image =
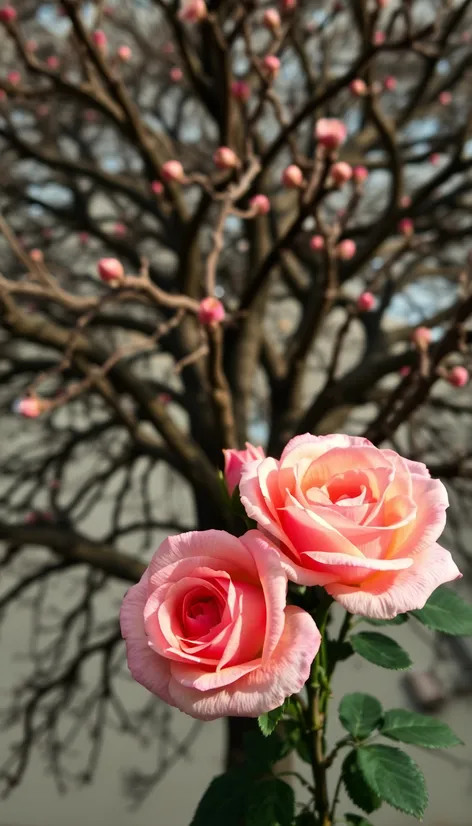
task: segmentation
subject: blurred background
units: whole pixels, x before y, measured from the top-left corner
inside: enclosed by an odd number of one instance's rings
[[[413,0],[288,1],[276,5],[280,20],[267,18],[268,3],[213,0],[200,20],[184,14],[178,3],[150,0],[40,2],[16,0],[0,9],[0,416],[0,754],[1,826],[80,826],[86,818],[93,824],[187,826],[205,787],[223,767],[229,744],[227,721],[202,724],[163,704],[129,679],[117,619],[123,594],[165,536],[194,528],[225,527],[216,468],[222,467],[222,447],[250,440],[276,454],[296,432],[361,434],[429,466],[448,488],[450,507],[444,545],[452,551],[464,575],[457,589],[471,600],[472,462],[471,315],[472,153],[472,2]],[[434,634],[413,621],[391,631],[415,662],[410,673],[392,673],[356,659],[340,665],[335,680],[335,699],[348,690],[376,691],[386,708],[406,705],[444,718],[467,745],[448,754],[410,750],[425,772],[431,800],[425,826],[469,826],[472,796],[472,647],[470,640]],[[319,117],[341,118],[349,133],[338,157],[351,170],[345,181],[333,181],[316,146],[312,130]],[[130,277],[145,269],[159,293],[142,291],[132,282],[117,290],[98,276],[97,263],[105,257],[119,260]],[[227,314],[220,336],[203,333],[192,306],[208,293],[210,281]],[[233,198],[231,189],[244,173],[214,165],[213,152],[219,146],[231,146],[247,174],[247,185]],[[313,186],[312,199],[287,185],[282,172],[294,163]],[[386,806],[372,817],[379,826],[400,826],[409,819]],[[171,159],[183,164],[183,180],[168,179],[161,169]],[[257,212],[250,202],[257,193],[268,197],[270,210]],[[189,297],[189,307],[174,306],[168,296]],[[330,736],[339,734],[334,714]]]

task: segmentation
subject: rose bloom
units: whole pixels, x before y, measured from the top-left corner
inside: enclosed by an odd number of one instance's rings
[[[241,501],[248,515],[257,522],[260,529],[278,543],[289,579],[307,585],[321,585],[351,613],[389,620],[400,613],[423,607],[431,593],[441,584],[461,576],[450,554],[435,542],[443,531],[448,500],[446,489],[440,481],[432,479],[425,465],[402,458],[392,450],[377,448],[364,438],[341,435],[315,436],[306,434],[292,439],[285,448],[279,461],[269,458],[252,462],[243,469],[240,485]]]
[[[265,453],[262,447],[256,447],[246,441],[246,450],[229,449],[223,450],[225,462],[224,474],[227,487],[231,496],[235,488],[239,485],[243,467],[251,461],[258,459],[265,458]]]
[[[310,666],[320,646],[320,635],[313,619],[301,608],[286,605],[287,579],[277,551],[258,531],[250,531],[239,539],[223,531],[210,530],[183,534],[166,539],[157,550],[138,584],[132,587],[125,596],[120,615],[121,630],[126,642],[128,664],[133,678],[166,702],[197,718],[209,720],[228,715],[254,717],[279,707],[285,698],[301,690],[309,675]]]

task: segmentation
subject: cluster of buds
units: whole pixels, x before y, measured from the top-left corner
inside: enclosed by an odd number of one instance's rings
[[[265,215],[269,213],[271,207],[269,199],[266,195],[262,194],[255,194],[250,200],[250,207],[256,215]]]
[[[464,366],[458,365],[451,368],[447,376],[447,381],[453,386],[460,388],[464,387],[468,383],[469,379],[469,372]]]
[[[7,25],[13,23],[17,18],[17,13],[14,7],[10,5],[6,5],[0,8],[0,22],[1,22]]]
[[[355,242],[351,239],[343,239],[337,246],[337,254],[340,259],[345,261],[350,260],[355,256],[356,252],[356,246]]]
[[[329,152],[335,151],[345,142],[347,135],[347,130],[345,125],[339,119],[325,118],[321,118],[317,123],[315,129],[315,136],[319,145],[325,150]]]
[[[118,259],[112,258],[103,258],[99,260],[97,269],[100,279],[111,287],[114,288],[118,287],[123,281],[125,277],[125,273],[123,265]]]
[[[341,187],[351,179],[353,175],[353,171],[351,166],[348,163],[340,161],[333,164],[330,169],[330,177],[335,186]]]
[[[205,326],[212,326],[223,321],[225,317],[225,312],[223,304],[214,296],[208,296],[202,300],[199,305],[198,318],[201,324]]]
[[[184,183],[186,179],[184,169],[182,165],[179,161],[175,160],[169,160],[164,163],[161,169],[162,176],[166,181],[178,183]]]
[[[282,182],[285,187],[294,189],[301,188],[304,183],[304,176],[302,170],[296,164],[291,164],[283,171],[282,176]]]
[[[12,411],[27,418],[36,418],[41,415],[43,408],[41,401],[36,397],[27,397],[25,398],[16,400],[13,405]]]

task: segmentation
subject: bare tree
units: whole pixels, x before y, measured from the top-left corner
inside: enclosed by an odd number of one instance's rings
[[[31,671],[4,710],[3,723],[11,728],[12,752],[0,775],[7,791],[21,781],[34,748],[42,746],[59,785],[92,777],[107,724],[143,737],[143,731],[169,731],[169,711],[147,696],[140,710],[126,708],[119,693],[126,670],[116,615],[125,584],[138,580],[146,559],[162,536],[196,527],[239,528],[229,523],[218,473],[225,448],[262,440],[275,455],[295,433],[346,430],[395,447],[428,465],[451,489],[456,542],[469,566],[461,532],[471,499],[470,392],[458,389],[470,367],[472,292],[466,245],[472,232],[470,0],[459,3],[282,2],[281,12],[252,2],[197,2],[180,9],[177,2],[124,0],[112,5],[65,0],[46,12],[34,2],[16,0],[16,15],[3,9],[0,103],[2,246],[0,367],[2,418],[0,535],[3,545],[0,609],[4,616],[26,602],[32,613]],[[318,128],[322,118],[339,119],[348,127],[347,141],[331,149]],[[93,744],[86,766],[71,770],[67,758],[80,730]],[[132,787],[143,793],[180,751],[175,743],[151,777]],[[232,758],[237,757],[241,730],[231,727]],[[34,419],[19,426],[18,411]]]

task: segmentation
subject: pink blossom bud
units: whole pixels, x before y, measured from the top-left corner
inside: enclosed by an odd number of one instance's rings
[[[174,67],[170,70],[169,75],[170,78],[173,83],[178,83],[182,81],[183,77],[183,72],[181,68],[179,67]]]
[[[11,23],[17,19],[17,13],[15,8],[10,5],[4,5],[0,10],[0,22],[7,24]]]
[[[412,343],[416,345],[420,349],[427,349],[427,348],[431,342],[432,335],[430,329],[424,326],[420,326],[413,331],[411,335],[411,339]]]
[[[117,55],[120,61],[125,62],[129,62],[132,57],[132,52],[131,48],[127,45],[120,45],[117,50]]]
[[[36,397],[27,397],[17,401],[14,405],[14,411],[27,418],[37,418],[42,413],[42,406],[40,400]]]
[[[407,366],[404,366],[400,368],[399,372],[400,376],[405,377],[409,375],[411,371],[411,368]]]
[[[363,79],[359,78],[354,78],[349,85],[349,88],[352,94],[356,96],[364,96],[367,92],[367,86]]]
[[[99,30],[94,31],[92,35],[92,39],[95,45],[100,51],[105,52],[108,46],[108,40],[106,35],[104,31],[99,29]]]
[[[179,13],[179,18],[189,23],[196,23],[200,22],[206,18],[208,13],[206,3],[202,0],[188,0],[181,9]]]
[[[364,312],[368,312],[374,308],[375,302],[375,298],[371,292],[365,291],[358,297],[357,302],[357,307],[359,311]]]
[[[37,51],[38,45],[37,41],[33,39],[30,39],[25,42],[25,46],[26,50],[30,53],[35,53],[33,52]]]
[[[408,195],[403,195],[400,200],[400,206],[405,209],[409,208],[411,206],[412,200],[410,196]]]
[[[469,379],[469,373],[467,369],[463,366],[458,365],[451,368],[447,377],[448,382],[452,385],[459,388],[464,387],[468,383]]]
[[[127,232],[127,228],[125,224],[122,222],[116,222],[113,228],[113,231],[116,237],[121,237],[125,236]]]
[[[356,252],[356,246],[355,242],[351,239],[345,239],[337,245],[337,251],[338,257],[342,260],[349,260],[353,258]]]
[[[159,196],[163,194],[164,190],[164,187],[160,180],[156,180],[151,183],[151,189],[154,194]]]
[[[449,91],[445,90],[440,93],[439,98],[438,98],[441,105],[446,106],[450,105],[452,101],[452,93]]]
[[[325,247],[325,243],[324,238],[320,235],[315,235],[310,238],[309,246],[312,250],[317,252],[322,251]]]
[[[367,179],[369,174],[367,168],[363,166],[355,166],[352,171],[354,180],[356,184],[364,183]]]
[[[408,218],[404,218],[399,221],[398,225],[398,229],[399,233],[407,237],[411,236],[414,231],[414,225],[412,219]]]
[[[386,40],[386,36],[384,32],[379,30],[377,30],[374,34],[373,38],[373,42],[375,46],[380,46],[384,44]]]
[[[429,156],[429,160],[432,165],[435,166],[439,164],[441,160],[441,156],[438,152],[434,152]]]
[[[275,79],[279,73],[280,67],[280,60],[274,55],[267,55],[263,61],[263,66],[270,78],[271,79]]]
[[[329,151],[335,150],[345,141],[347,134],[347,130],[345,126],[340,120],[328,118],[321,118],[317,123],[315,129],[315,136],[319,144]]]
[[[46,61],[48,67],[52,70],[56,70],[59,68],[60,62],[58,57],[54,55],[49,55]]]
[[[239,158],[233,150],[225,145],[217,148],[213,155],[213,161],[217,168],[223,170],[228,170],[237,168],[240,164]]]
[[[169,160],[164,163],[161,169],[162,176],[165,180],[179,183],[183,183],[185,179],[185,175],[184,170],[182,165],[179,161],[175,160]]]
[[[169,55],[174,53],[175,49],[174,45],[171,41],[167,41],[163,46],[162,50],[165,55]]]
[[[281,0],[281,7],[284,12],[289,12],[294,10],[297,6],[297,4],[298,0]]]
[[[377,5],[379,9],[383,9],[387,7],[389,3],[389,0],[377,0]]]
[[[101,280],[113,287],[118,286],[123,280],[125,276],[124,268],[121,262],[115,258],[103,258],[99,260],[97,269]]]
[[[42,250],[38,249],[32,249],[30,252],[30,257],[35,263],[39,263],[43,262],[44,258],[44,256]]]
[[[250,207],[254,210],[257,215],[265,215],[269,213],[271,207],[269,199],[266,195],[262,194],[255,194],[250,200]]]
[[[388,75],[388,76],[384,78],[383,85],[385,90],[389,91],[393,91],[396,89],[397,85],[397,81],[396,77],[392,75]]]
[[[352,167],[348,163],[340,161],[332,165],[330,169],[330,176],[333,182],[338,186],[342,186],[351,179],[353,174]]]
[[[251,94],[251,90],[249,84],[242,80],[234,80],[231,86],[231,92],[233,97],[242,101],[245,102],[248,100]]]
[[[216,297],[208,296],[200,302],[198,314],[198,318],[201,324],[207,326],[218,323],[224,320],[225,316],[225,311],[221,302]]]
[[[282,183],[285,187],[292,188],[298,188],[302,187],[304,180],[303,171],[296,165],[292,164],[287,167],[283,172],[282,177]]]
[[[8,73],[7,78],[8,81],[11,85],[16,86],[20,84],[22,79],[21,73],[17,70],[13,70]]]
[[[89,239],[89,233],[85,231],[83,231],[79,233],[79,239],[80,243],[84,245],[88,243]]]
[[[231,497],[235,488],[239,485],[244,467],[249,463],[257,460],[261,460],[265,458],[265,453],[262,447],[256,447],[246,441],[246,450],[229,449],[223,450],[225,463],[224,474],[226,484]]]
[[[280,29],[281,21],[280,15],[277,9],[273,8],[268,8],[264,13],[263,19],[263,23],[266,28],[273,32],[276,32]]]

